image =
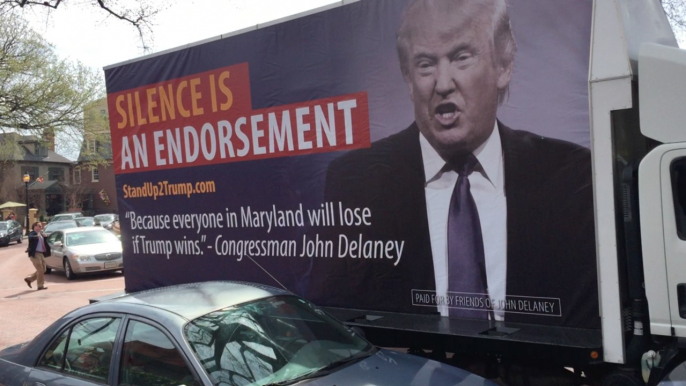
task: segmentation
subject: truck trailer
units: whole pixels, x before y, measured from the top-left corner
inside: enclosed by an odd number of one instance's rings
[[[641,385],[678,384],[686,379],[683,339],[686,335],[686,136],[682,124],[686,119],[686,51],[680,50],[659,1],[625,0],[566,1],[344,0],[307,12],[106,67],[107,100],[124,256],[126,292],[134,292],[168,285],[211,280],[243,280],[280,287],[313,301],[378,345],[401,348],[461,366],[512,385],[559,384]]]

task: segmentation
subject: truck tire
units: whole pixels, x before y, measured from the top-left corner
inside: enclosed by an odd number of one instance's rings
[[[639,379],[636,375],[631,372],[616,372],[608,375],[602,382],[602,386],[646,386],[642,379]]]

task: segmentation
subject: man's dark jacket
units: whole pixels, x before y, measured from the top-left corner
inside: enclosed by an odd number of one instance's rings
[[[33,258],[35,255],[39,240],[38,233],[34,231],[29,232],[28,247],[28,256]],[[48,257],[51,255],[51,251],[46,239],[44,237],[44,242],[45,248],[44,257]]]
[[[499,123],[504,162],[505,191],[507,200],[507,295],[560,298],[562,317],[506,313],[506,321],[574,327],[599,328],[598,296],[590,153],[588,149],[565,141],[545,138],[525,131],[513,130]],[[315,302],[332,306],[355,306],[363,309],[415,313],[437,313],[436,307],[412,306],[411,289],[435,290],[434,272],[425,196],[425,178],[417,125],[413,123],[408,129],[372,144],[371,148],[352,151],[333,161],[328,168],[325,197],[327,201],[344,203],[345,207],[369,207],[372,214],[372,226],[331,230],[358,239],[360,232],[365,240],[406,240],[400,263],[394,267],[392,260],[372,260],[346,258],[314,259],[309,297]]]

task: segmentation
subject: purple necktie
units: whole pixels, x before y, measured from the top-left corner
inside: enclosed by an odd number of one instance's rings
[[[448,246],[448,295],[457,297],[450,303],[451,307],[449,313],[450,317],[457,317],[477,319],[487,319],[489,313],[485,305],[488,294],[483,241],[478,211],[470,189],[470,183],[468,177],[479,162],[472,153],[468,155],[451,161],[450,165],[459,175],[450,202],[447,232]]]

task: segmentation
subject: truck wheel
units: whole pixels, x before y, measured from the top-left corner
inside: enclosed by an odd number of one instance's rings
[[[65,277],[69,280],[73,280],[76,278],[76,274],[74,273],[70,264],[67,258],[65,257],[63,261],[63,264],[65,273]]]
[[[602,382],[602,386],[645,386],[644,382],[631,372],[619,372],[608,375]]]

